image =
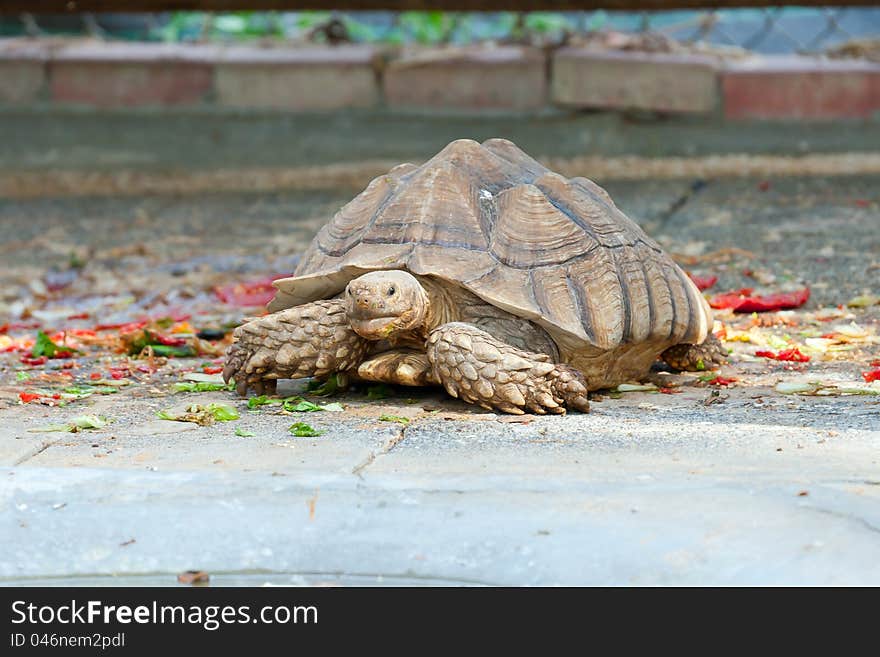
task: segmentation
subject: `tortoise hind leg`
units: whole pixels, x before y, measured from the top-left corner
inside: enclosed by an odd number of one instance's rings
[[[554,363],[548,355],[525,351],[505,343],[473,325],[453,321],[434,329],[428,336],[427,355],[436,376],[449,394],[488,409],[494,409],[513,414],[522,414],[527,410],[538,414],[553,413],[565,413],[567,406],[586,412],[589,408],[586,383],[581,373],[566,365]]]
[[[699,371],[716,369],[727,363],[727,351],[719,339],[710,332],[702,344],[679,344],[665,350],[659,357],[671,367],[680,371]]]
[[[235,379],[237,392],[244,397],[249,387],[254,388],[258,394],[273,392],[277,379],[292,378],[323,377],[336,372],[344,372],[358,365],[363,359],[369,343],[354,332],[348,321],[343,302],[339,300],[323,300],[292,308],[252,320],[237,328],[234,333],[235,342],[228,349],[223,374],[224,381]]]

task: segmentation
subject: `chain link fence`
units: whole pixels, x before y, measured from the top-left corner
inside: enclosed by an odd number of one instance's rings
[[[574,36],[610,31],[659,34],[687,44],[698,43],[737,48],[768,54],[843,52],[853,56],[877,57],[880,41],[880,7],[833,7],[824,8],[780,7],[763,9],[707,9],[699,11],[613,12],[598,11],[554,13],[370,12],[242,12],[223,14],[184,12],[146,15],[140,14],[22,15],[0,19],[0,34],[7,36],[85,35],[97,38],[186,42],[191,41],[224,41],[271,40],[390,43],[465,43],[488,40],[537,42],[543,44],[559,44]]]

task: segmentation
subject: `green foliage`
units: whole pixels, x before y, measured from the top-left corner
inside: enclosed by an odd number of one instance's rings
[[[404,35],[419,43],[426,44],[434,44],[448,42],[456,25],[456,14],[439,11],[431,11],[427,12],[401,12],[398,23]]]
[[[276,12],[241,11],[216,14],[201,12],[174,12],[166,25],[154,32],[152,37],[175,42],[208,39],[234,41],[262,38],[301,38],[334,19],[341,21],[352,41],[366,43],[378,42],[389,44],[416,43],[430,45],[446,43],[465,43],[489,39],[524,38],[529,35],[555,35],[578,28],[566,15],[556,12],[497,12],[489,14],[478,12],[411,11],[397,13],[393,26],[388,28],[366,22],[355,11],[349,14],[325,11],[304,11],[280,14]],[[594,30],[606,27],[609,19],[605,12],[596,11],[592,15],[585,29]],[[320,41],[321,36],[319,31],[315,37]]]

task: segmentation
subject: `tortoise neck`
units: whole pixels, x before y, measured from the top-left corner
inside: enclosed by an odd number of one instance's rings
[[[428,277],[419,276],[418,279],[427,294],[428,300],[428,306],[423,327],[425,337],[432,330],[446,323],[460,320],[459,308],[452,296],[449,285]]]

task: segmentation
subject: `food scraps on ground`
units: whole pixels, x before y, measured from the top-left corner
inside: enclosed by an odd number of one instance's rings
[[[384,414],[379,416],[379,420],[383,422],[390,422],[408,425],[411,419],[401,416]]]
[[[289,427],[289,432],[296,437],[315,437],[326,434],[326,432],[322,430],[318,430],[303,422],[296,422]]]
[[[718,277],[714,275],[708,276],[701,276],[690,273],[692,272],[687,272],[688,275],[700,291],[704,291],[714,286],[718,279]]]
[[[815,381],[813,382],[781,382],[775,386],[775,391],[784,394],[794,394],[812,396],[862,395],[880,395],[880,387],[872,386],[842,386]]]
[[[269,303],[277,292],[271,283],[276,279],[284,276],[265,278],[248,282],[236,283],[224,286],[215,287],[215,293],[218,299],[224,303],[239,307],[262,307]]]
[[[212,424],[216,421],[229,421],[238,419],[239,415],[236,409],[227,404],[219,403],[211,403],[206,405],[194,404],[189,405],[183,411],[166,410],[158,411],[157,416],[161,419],[175,421],[192,422],[204,426]]]
[[[734,312],[742,313],[775,311],[798,308],[806,303],[811,295],[808,286],[795,291],[753,296],[753,288],[746,288],[714,296],[708,301],[711,307],[717,309],[730,309]]]
[[[100,429],[105,427],[110,420],[104,416],[92,415],[81,415],[74,418],[67,423],[59,424],[54,424],[28,429],[29,432],[53,432],[57,431],[64,432],[77,432],[88,429]]]
[[[775,352],[768,350],[759,350],[755,352],[756,356],[780,361],[801,362],[809,362],[810,357],[800,352],[799,348],[795,347],[777,352]]]

